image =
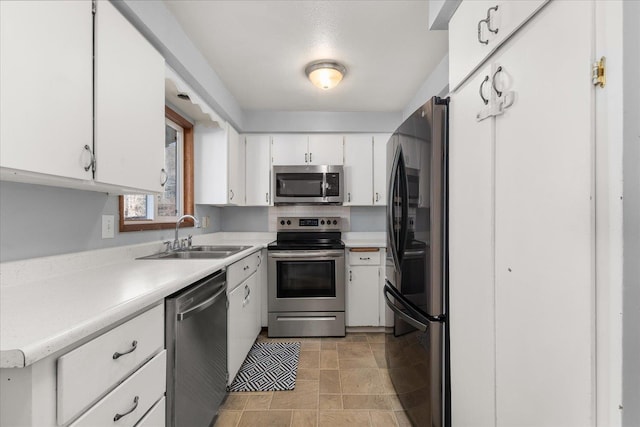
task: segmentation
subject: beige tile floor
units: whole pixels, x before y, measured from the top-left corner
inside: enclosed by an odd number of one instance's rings
[[[295,390],[289,391],[230,393],[222,408],[215,427],[252,427],[257,426],[310,427],[373,426],[377,427],[410,426],[395,393],[386,368],[383,333],[349,333],[345,338],[299,338],[295,339],[267,338],[264,332],[258,337],[258,341],[300,341],[302,345]]]

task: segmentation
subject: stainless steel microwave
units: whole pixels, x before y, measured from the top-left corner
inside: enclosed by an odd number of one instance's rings
[[[274,204],[325,204],[342,205],[344,196],[343,187],[344,177],[343,166],[335,165],[317,165],[313,166],[274,166],[273,170],[274,176]]]

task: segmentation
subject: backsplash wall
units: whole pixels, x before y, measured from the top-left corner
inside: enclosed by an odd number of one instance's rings
[[[276,231],[276,217],[281,216],[338,216],[348,219],[344,223],[344,231],[361,232],[385,232],[385,207],[353,207],[331,206],[283,206],[281,207],[227,207],[221,208],[221,230],[233,232],[250,231],[261,232]]]
[[[163,240],[174,239],[174,230],[159,230],[121,233],[118,231],[119,211],[118,196],[95,192],[10,182],[0,181],[0,262],[126,245]],[[210,220],[208,228],[181,230],[180,235],[210,233],[220,231],[220,208],[201,205],[196,205],[196,217],[209,216]],[[115,238],[102,239],[101,234],[102,215],[115,215]]]

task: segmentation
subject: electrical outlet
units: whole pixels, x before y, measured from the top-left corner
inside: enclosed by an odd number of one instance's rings
[[[102,237],[103,239],[110,238],[114,238],[115,234],[114,225],[114,215],[102,215]]]
[[[201,220],[201,224],[202,228],[208,228],[209,226],[210,219],[209,216],[203,216]]]

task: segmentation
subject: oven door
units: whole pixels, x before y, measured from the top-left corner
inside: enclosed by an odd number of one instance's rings
[[[268,258],[269,290],[268,294],[269,312],[345,311],[345,262],[344,250],[303,250],[281,251],[269,251]]]

